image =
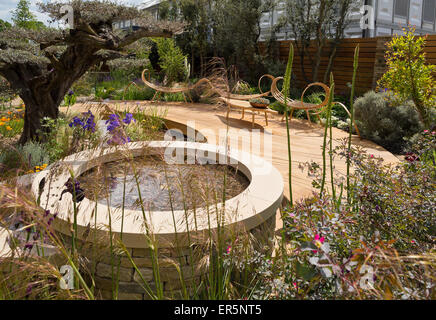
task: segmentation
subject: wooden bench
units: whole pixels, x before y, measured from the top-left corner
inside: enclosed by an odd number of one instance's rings
[[[252,113],[252,129],[254,126],[255,117],[256,113],[260,113],[259,114],[263,113],[265,117],[266,126],[268,126],[268,114],[278,114],[278,112],[267,108],[263,109],[257,108],[251,106],[250,102],[243,100],[231,99],[223,97],[220,97],[219,100],[227,104],[228,109],[227,110],[226,119],[228,120],[231,108],[235,108],[240,110],[242,111],[242,115],[241,119],[244,119],[245,115],[245,111],[251,111]]]

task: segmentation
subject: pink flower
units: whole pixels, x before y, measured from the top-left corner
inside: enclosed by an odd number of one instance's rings
[[[424,130],[425,135],[426,134],[429,133],[429,130]]]
[[[325,240],[325,238],[324,237],[319,235],[320,234],[316,234],[314,238],[313,243],[319,248],[321,247]],[[317,253],[318,251],[316,250],[312,250],[313,253]]]
[[[322,243],[320,244],[324,243],[325,239],[324,237],[320,237],[319,233],[318,235],[317,233],[314,238],[315,241],[319,240],[318,241]]]
[[[230,254],[230,253],[232,249],[233,248],[229,245],[228,247],[227,245],[226,253],[229,254]]]
[[[295,282],[293,282],[293,285],[296,290],[298,289],[297,283]]]
[[[374,158],[374,155],[372,154],[370,154],[370,158]]]

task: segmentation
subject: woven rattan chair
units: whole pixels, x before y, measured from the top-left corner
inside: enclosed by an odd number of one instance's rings
[[[309,84],[304,90],[301,97],[301,100],[295,100],[287,98],[287,105],[290,109],[289,120],[293,119],[292,118],[293,110],[305,110],[309,122],[311,122],[310,117],[309,111],[312,111],[321,121],[320,115],[324,108],[328,103],[330,92],[330,88],[323,83],[319,82],[314,82],[316,83]],[[319,86],[324,90],[325,98],[320,104],[315,104],[304,102],[304,96],[306,92],[309,88],[314,86]],[[282,104],[285,105],[284,96],[282,92],[278,89],[277,84],[279,81],[283,80],[283,77],[276,77],[272,82],[271,89],[271,93],[274,98]],[[351,115],[346,106],[339,102],[333,102],[333,105],[336,104],[341,106],[346,112],[351,120]],[[360,137],[360,133],[356,124],[353,123],[354,126],[359,137]],[[285,111],[281,121],[283,121],[287,115],[287,112]]]

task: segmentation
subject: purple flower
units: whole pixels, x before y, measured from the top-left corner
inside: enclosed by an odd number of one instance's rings
[[[73,90],[69,90],[68,95],[70,96],[74,95],[74,91]]]
[[[83,127],[84,125],[83,121],[79,118],[80,117],[75,116],[72,121],[69,125],[71,127],[76,127],[80,126]]]
[[[80,118],[76,116],[74,117],[72,122],[68,125],[71,127],[81,127],[85,130],[95,132],[95,125],[96,127],[95,121],[95,117],[89,109],[87,113],[83,113],[84,117]]]
[[[94,132],[95,132],[96,128],[95,130],[96,123],[95,125],[95,117],[89,109],[88,111],[85,115],[89,116],[88,117],[86,121],[86,124],[82,126],[84,130],[88,130]]]
[[[31,292],[32,292],[33,284],[29,284],[26,289],[25,295],[26,297],[30,296]]]
[[[130,124],[132,120],[135,121],[137,121],[133,118],[133,114],[129,113],[128,112],[123,120],[122,120],[125,124],[129,125]]]
[[[66,189],[62,191],[60,198],[60,200],[61,200],[64,193],[68,192],[72,194],[73,196],[73,200],[74,202],[78,202],[82,201],[85,197],[85,193],[83,189],[80,187],[80,183],[78,180],[74,180],[74,184],[72,178],[69,178],[67,182],[65,183]]]
[[[106,142],[110,145],[122,145],[128,143],[126,142],[131,142],[131,141],[130,137],[126,137],[122,132],[118,131]]]
[[[121,125],[119,117],[117,114],[111,114],[109,118],[105,123],[105,124],[109,126],[107,126],[107,130],[110,132],[112,132]]]
[[[50,225],[52,225],[50,224],[54,221],[54,217],[50,217],[48,220],[47,224]]]
[[[39,237],[40,235],[38,231],[34,233],[33,236],[33,240],[36,241]]]

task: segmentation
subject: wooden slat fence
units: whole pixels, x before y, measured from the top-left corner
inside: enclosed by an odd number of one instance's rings
[[[376,87],[377,81],[385,71],[385,61],[384,57],[385,51],[385,43],[390,40],[390,37],[378,37],[374,38],[362,38],[344,39],[338,49],[332,70],[334,75],[337,93],[346,94],[350,92],[349,85],[352,79],[354,48],[360,43],[360,50],[359,63],[356,87],[356,93],[361,94]],[[430,35],[427,39],[425,50],[427,57],[427,63],[436,64],[436,35]],[[304,79],[301,69],[301,60],[296,49],[295,54],[293,68],[293,72],[297,81],[296,85],[301,88],[308,84]],[[322,53],[321,63],[318,74],[318,81],[322,81],[328,64],[329,47],[325,47]],[[281,62],[287,63],[289,52],[290,41],[281,41],[279,53]],[[305,73],[309,81],[312,82],[312,65],[308,57],[305,57],[304,62]],[[259,43],[260,52],[264,53],[266,49],[266,43]],[[315,46],[308,48],[312,55],[315,51]]]

